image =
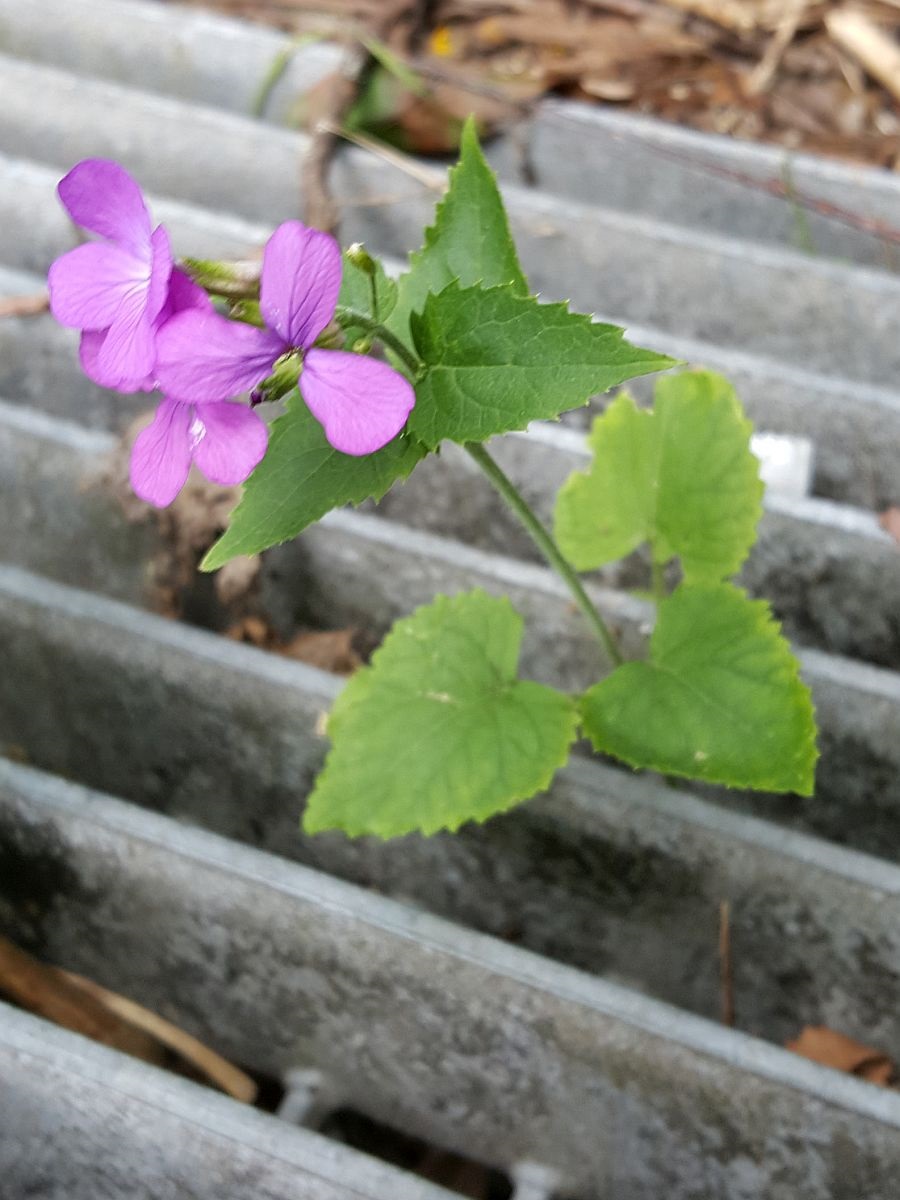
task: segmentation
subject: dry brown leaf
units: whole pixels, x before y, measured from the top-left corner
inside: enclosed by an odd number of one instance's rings
[[[304,662],[312,666],[340,675],[350,675],[362,665],[362,659],[353,646],[356,630],[350,628],[341,630],[308,632],[296,635],[290,642],[277,648],[279,653]]]
[[[277,640],[275,633],[267,621],[257,615],[247,615],[229,627],[224,634],[228,639],[266,649],[273,648]]]
[[[294,635],[288,642],[283,641],[269,622],[258,615],[249,615],[236,622],[225,631],[225,636],[234,640],[289,657],[335,674],[350,675],[361,666],[363,661],[353,644],[359,632],[353,628],[323,631],[304,631]]]
[[[889,1086],[896,1075],[895,1066],[891,1059],[881,1051],[865,1045],[824,1026],[805,1026],[797,1039],[786,1043],[787,1049],[803,1057],[834,1069],[855,1075],[879,1086]]]
[[[0,935],[0,991],[20,1006],[59,1025],[155,1065],[165,1065],[171,1051],[212,1084],[241,1101],[251,1104],[256,1097],[256,1086],[251,1079],[189,1034],[134,1002],[83,977],[40,962]]]
[[[891,506],[879,515],[879,523],[884,530],[900,545],[900,507],[896,506]]]

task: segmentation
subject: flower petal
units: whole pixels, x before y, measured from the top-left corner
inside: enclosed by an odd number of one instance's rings
[[[360,456],[374,452],[392,440],[403,427],[415,402],[415,393],[409,382],[385,363],[365,356],[342,351],[314,349],[307,353],[300,379],[300,391],[311,412],[323,426],[329,443],[343,453]]]
[[[256,412],[239,403],[229,402],[197,404],[191,428],[194,461],[203,474],[214,483],[231,486],[243,482],[264,457],[268,441],[268,427]]]
[[[139,186],[129,173],[116,162],[103,159],[88,159],[77,164],[58,185],[58,194],[73,221],[84,228],[112,241],[145,261],[150,259],[150,217]]]
[[[78,247],[60,257],[52,264],[48,276],[51,310],[55,318],[65,326],[82,329],[105,329],[112,324],[125,297],[135,289],[146,289],[149,279],[148,267],[132,255],[115,246],[101,243],[90,243]]]
[[[159,406],[152,423],[138,435],[132,450],[130,465],[130,477],[133,490],[139,498],[157,507],[164,507],[172,502],[186,482],[191,465],[191,449],[190,426],[193,419],[193,407],[166,399]]]
[[[269,374],[273,365],[286,349],[282,339],[270,331],[225,318],[214,312],[191,309],[175,316],[163,325],[158,335],[156,373],[163,390],[173,398],[191,402],[218,401],[229,399],[251,389]]]
[[[149,316],[146,305],[146,290],[135,290],[127,294],[97,351],[97,375],[104,379],[106,386],[121,390],[136,390],[154,375],[157,333],[156,326]]]
[[[167,300],[160,314],[160,319],[167,319],[179,312],[194,308],[209,312],[214,312],[212,302],[204,289],[194,282],[185,272],[178,268],[173,268],[169,280]]]
[[[101,360],[101,351],[110,330],[99,331],[84,331],[81,336],[79,355],[82,368],[87,377],[99,386],[112,389],[124,393],[131,393],[141,391],[152,391],[156,387],[154,372],[144,373],[132,377],[123,374],[122,369],[113,362],[109,363],[105,357]]]
[[[266,245],[261,276],[260,307],[267,324],[279,333],[290,346],[304,349],[309,348],[331,319],[335,310],[341,283],[342,265],[340,248],[334,238],[324,232],[309,228],[298,221],[288,221],[278,227]]]
[[[152,255],[146,305],[149,317],[154,320],[166,305],[170,292],[170,280],[173,268],[173,258],[168,234],[163,226],[159,226],[154,232],[151,239]]]
[[[101,387],[113,388],[122,392],[152,391],[156,386],[155,370],[130,379],[123,376],[121,370],[108,371],[106,360],[100,361],[100,351],[108,333],[106,329],[98,331],[86,331],[82,333],[80,348],[80,360],[85,374]],[[205,311],[212,311],[211,302],[204,290],[197,285],[182,271],[176,268],[171,272],[167,299],[155,323],[157,332],[166,321],[177,312],[192,308],[199,308]]]

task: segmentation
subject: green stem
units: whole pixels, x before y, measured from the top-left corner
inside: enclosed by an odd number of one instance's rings
[[[410,349],[394,334],[371,317],[354,309],[339,306],[336,312],[337,319],[342,326],[356,326],[372,334],[399,357],[415,379],[421,367],[420,362]]]
[[[464,448],[482,470],[525,528],[538,548],[566,585],[612,663],[617,666],[622,663],[623,657],[611,632],[585,590],[575,570],[565,559],[556,543],[519,492],[481,443],[467,442]]]
[[[611,632],[585,590],[573,567],[569,564],[554,541],[520,493],[481,443],[467,442],[464,448],[482,470],[523,525],[545,558],[566,585],[613,665],[622,664],[623,657]],[[338,320],[343,325],[359,327],[372,334],[395,353],[407,367],[413,379],[417,377],[422,365],[412,351],[398,338],[373,318],[353,309],[341,307],[337,311]]]

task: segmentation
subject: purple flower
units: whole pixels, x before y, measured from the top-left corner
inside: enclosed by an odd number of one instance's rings
[[[59,197],[74,222],[105,240],[86,243],[63,255],[50,267],[49,281],[51,312],[62,325],[83,330],[81,358],[86,374],[98,384],[125,392],[143,390],[153,387],[158,328],[172,310],[166,311],[173,261],[168,235],[161,225],[151,232],[151,219],[139,187],[129,173],[117,163],[101,159],[87,159],[76,165],[58,185]]]
[[[187,480],[192,461],[211,482],[230,486],[243,482],[264,456],[267,447],[268,429],[257,414],[243,404],[228,402],[191,404],[165,398],[159,406],[152,423],[139,434],[132,449],[130,472],[132,487],[138,497],[158,507],[165,507],[173,501]]]
[[[387,364],[363,355],[314,347],[314,342],[334,315],[341,283],[341,253],[336,241],[329,235],[290,220],[279,227],[266,244],[261,277],[260,306],[267,328],[263,329],[224,318],[212,311],[187,311],[168,320],[158,339],[157,375],[167,395],[190,402],[221,401],[254,388],[270,374],[278,358],[297,351],[304,357],[299,389],[309,409],[324,428],[329,444],[346,454],[360,456],[374,452],[392,440],[402,428],[416,400],[411,384]]]

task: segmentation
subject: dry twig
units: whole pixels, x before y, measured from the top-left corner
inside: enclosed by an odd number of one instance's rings
[[[49,295],[45,292],[37,294],[13,297],[0,300],[0,319],[11,317],[28,317],[44,314],[49,308]]]
[[[861,63],[870,74],[887,88],[896,99],[900,99],[900,47],[861,11],[851,6],[846,6],[826,15],[825,22],[829,34],[839,45]]]
[[[788,0],[784,14],[762,57],[748,77],[746,85],[746,94],[753,96],[765,91],[769,85],[787,48],[794,38],[810,0]]]
[[[307,224],[331,233],[336,233],[340,212],[328,185],[328,172],[339,135],[334,131],[342,126],[345,116],[357,97],[363,74],[369,60],[369,52],[360,40],[346,51],[344,61],[329,82],[327,93],[323,97],[320,114],[314,125],[310,146],[303,163],[302,189],[304,218]],[[382,9],[369,23],[368,36],[382,42],[415,0],[386,0]]]
[[[0,990],[19,1005],[64,1027],[157,1065],[164,1065],[167,1050],[172,1051],[217,1087],[241,1101],[252,1103],[256,1095],[256,1086],[250,1078],[193,1037],[140,1005],[83,977],[40,962],[8,940],[0,936]]]

